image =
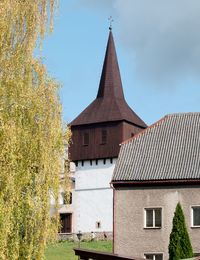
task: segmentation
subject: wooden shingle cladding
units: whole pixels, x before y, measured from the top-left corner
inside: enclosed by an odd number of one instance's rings
[[[70,157],[72,161],[97,159],[108,158],[114,158],[118,157],[119,149],[119,144],[123,141],[138,133],[140,131],[146,128],[146,124],[136,115],[128,105],[124,97],[121,79],[114,42],[112,31],[110,31],[106,51],[99,87],[96,99],[76,118],[70,124],[72,132],[72,143],[69,149]]]
[[[72,144],[69,150],[70,155],[70,159],[74,161],[83,160],[99,159],[108,158],[113,158],[118,157],[120,147],[119,145],[122,141],[131,137],[132,133],[136,134],[142,129],[138,127],[131,124],[127,122],[120,121],[118,122],[110,122],[98,124],[86,125],[78,126],[74,127],[74,126],[71,127],[73,135],[72,136]],[[102,132],[106,131],[106,141],[102,143]],[[84,136],[87,135],[89,140],[88,145],[84,144]]]
[[[126,121],[137,126],[142,128],[146,128],[146,124],[141,120],[127,104],[124,97],[123,90],[119,68],[115,48],[113,36],[111,30],[110,32],[104,62],[97,96],[95,100],[82,112],[71,122],[70,126],[76,126],[92,124],[99,123],[121,121]]]

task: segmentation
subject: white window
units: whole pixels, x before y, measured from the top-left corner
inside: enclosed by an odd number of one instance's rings
[[[145,211],[145,227],[148,228],[160,228],[162,225],[162,209],[160,208],[146,208]]]
[[[192,226],[195,227],[200,227],[200,206],[193,206],[192,209]]]
[[[162,260],[163,258],[163,254],[144,254],[145,258],[151,260]]]

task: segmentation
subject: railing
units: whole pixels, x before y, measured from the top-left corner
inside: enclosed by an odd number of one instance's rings
[[[105,252],[101,252],[92,250],[81,249],[79,248],[74,248],[75,254],[75,255],[79,256],[79,259],[82,260],[91,260],[89,259],[96,260],[145,260],[142,258],[136,258],[132,257],[132,258],[122,256],[118,256],[120,255]]]

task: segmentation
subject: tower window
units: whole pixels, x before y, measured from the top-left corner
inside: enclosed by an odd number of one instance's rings
[[[84,146],[88,146],[89,144],[89,133],[84,133],[83,138],[83,144]]]
[[[106,144],[107,142],[107,130],[102,130],[101,135],[101,144]]]
[[[101,222],[99,221],[96,222],[96,227],[97,229],[101,228]]]

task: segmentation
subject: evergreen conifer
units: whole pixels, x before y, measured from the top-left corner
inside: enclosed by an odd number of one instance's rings
[[[169,259],[171,260],[175,260],[189,258],[193,257],[193,251],[189,236],[186,225],[185,220],[184,214],[180,203],[178,203],[174,214],[172,231],[170,235],[170,240],[168,248],[169,252]]]

